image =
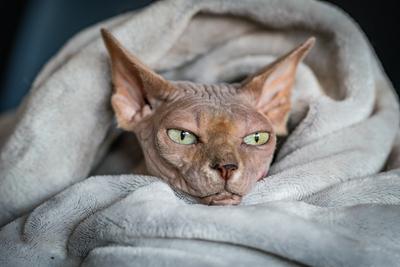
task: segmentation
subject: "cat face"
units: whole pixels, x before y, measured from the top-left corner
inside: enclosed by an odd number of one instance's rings
[[[254,110],[250,102],[239,97],[236,93],[237,88],[227,85],[211,86],[186,83],[173,83],[179,91],[186,91],[184,95],[161,105],[157,110],[157,116],[152,116],[135,127],[145,154],[148,170],[153,174],[163,178],[176,187],[195,196],[201,197],[204,203],[213,204],[237,204],[243,195],[248,192],[255,182],[265,176],[269,167],[275,148],[276,140],[272,125],[266,117]],[[190,91],[186,89],[196,86],[196,91]],[[220,94],[214,94],[213,89],[218,90]]]
[[[286,124],[290,109],[291,89],[294,81],[297,65],[312,46],[314,39],[309,40],[240,84],[217,84],[209,85],[187,82],[175,82],[166,80],[152,71],[122,47],[111,34],[103,30],[103,38],[111,57],[114,92],[111,102],[120,128],[135,132],[142,147],[148,172],[163,179],[176,188],[200,198],[203,203],[215,205],[238,204],[243,196],[252,188],[257,181],[266,176],[276,147],[276,135],[286,135]]]

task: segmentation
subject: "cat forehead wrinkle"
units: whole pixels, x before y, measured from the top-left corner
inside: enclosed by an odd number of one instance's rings
[[[237,85],[233,84],[219,83],[221,84],[207,84],[197,83],[185,81],[174,81],[173,84],[177,87],[180,92],[182,96],[195,96],[200,98],[204,100],[207,100],[211,102],[222,102],[231,97],[236,95],[237,91]]]
[[[217,103],[214,101],[195,96],[196,95],[191,96],[187,95],[177,99],[173,101],[168,102],[161,111],[160,116],[174,116],[178,114],[183,114],[192,115],[193,119],[199,121],[199,114],[207,113],[211,116],[220,113],[224,113],[234,115],[235,111],[233,110],[240,108],[245,109],[250,107],[246,107],[238,98],[234,97],[227,98],[226,101]]]

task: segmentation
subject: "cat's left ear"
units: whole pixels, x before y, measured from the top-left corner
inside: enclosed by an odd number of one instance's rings
[[[265,115],[271,122],[275,132],[278,135],[287,135],[287,122],[291,108],[291,94],[296,75],[297,66],[306,55],[312,47],[316,39],[312,37],[305,42],[287,54],[281,57],[261,70],[261,71],[245,80],[242,84],[239,94],[245,94],[251,97],[251,99],[258,111]]]
[[[154,112],[154,111],[161,103],[167,99],[169,95],[175,91],[175,87],[168,81],[153,71],[127,50],[118,41],[111,33],[103,28],[101,31],[104,42],[110,56],[111,61],[112,79],[114,89],[111,101],[112,106],[115,112],[119,127],[129,131],[133,131],[136,125],[146,117]]]

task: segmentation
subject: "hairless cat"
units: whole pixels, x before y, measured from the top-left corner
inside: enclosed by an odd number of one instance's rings
[[[287,122],[291,107],[291,94],[298,65],[312,47],[315,40],[311,38],[287,54],[283,56],[240,83],[234,84],[203,84],[186,81],[168,81],[153,71],[128,51],[107,31],[103,29],[102,35],[111,59],[113,90],[111,102],[119,127],[135,133],[143,151],[148,174],[160,177],[174,187],[200,199],[202,203],[212,205],[229,205],[239,204],[242,198],[254,185],[259,180],[267,175],[276,147],[277,135],[287,135]]]

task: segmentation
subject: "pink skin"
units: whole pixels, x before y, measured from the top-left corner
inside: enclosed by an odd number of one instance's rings
[[[150,136],[147,140],[140,139],[142,147],[146,147],[145,153],[146,161],[150,162],[148,170],[150,174],[161,177],[177,188],[194,196],[200,197],[203,203],[210,204],[238,204],[244,194],[248,192],[258,179],[268,171],[269,162],[273,156],[276,140],[272,127],[267,118],[260,113],[252,111],[250,105],[243,104],[239,98],[233,98],[229,108],[217,105],[199,104],[196,96],[192,98],[179,99],[169,105],[161,106],[156,117],[152,117],[137,125],[135,133],[140,137],[142,131],[148,131]],[[169,128],[180,129],[186,129],[199,136],[199,143],[191,145],[183,145],[174,143],[166,133]],[[268,131],[271,135],[270,139],[266,144],[259,146],[245,145],[242,137],[258,131]],[[216,162],[224,161],[237,162],[238,168],[232,172],[228,179],[224,179],[219,171],[210,167]],[[149,131],[148,129],[154,129],[157,124],[157,131]]]
[[[243,196],[251,190],[255,183],[266,176],[276,148],[276,135],[286,135],[286,124],[290,109],[291,91],[295,76],[297,65],[313,45],[312,38],[240,84],[219,84],[209,85],[186,82],[170,82],[156,74],[122,47],[111,34],[103,30],[102,32],[104,41],[111,57],[114,92],[111,102],[120,127],[136,134],[143,150],[148,174],[160,177],[174,187],[198,198],[205,204],[214,205],[234,205],[239,204]],[[197,142],[190,144],[181,144],[172,140],[168,133],[168,129],[178,129],[193,133],[197,138]],[[250,145],[244,142],[244,137],[255,132],[267,132],[270,136],[266,144]]]

